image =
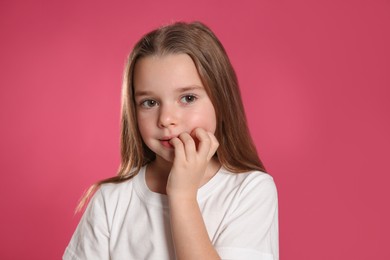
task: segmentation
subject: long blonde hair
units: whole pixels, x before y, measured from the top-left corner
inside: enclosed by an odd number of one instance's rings
[[[136,110],[133,94],[133,75],[136,62],[141,58],[154,55],[181,54],[188,54],[194,62],[204,86],[212,102],[216,112],[217,124],[215,135],[220,144],[216,156],[221,164],[230,171],[237,173],[252,170],[266,171],[258,156],[256,149],[249,133],[236,75],[224,48],[213,32],[206,26],[199,22],[188,23],[178,22],[152,31],[141,38],[136,44],[128,59],[124,74],[122,90],[121,131],[121,162],[117,176],[102,180],[90,187],[83,197],[76,210],[80,210],[95,190],[104,183],[119,183],[127,180],[135,176],[143,166],[154,160],[155,155],[145,144],[142,139],[137,125]]]

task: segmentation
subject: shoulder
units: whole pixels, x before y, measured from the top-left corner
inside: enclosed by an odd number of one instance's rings
[[[266,211],[272,211],[277,208],[278,202],[278,198],[277,189],[273,177],[267,173],[259,171],[251,171],[239,173],[233,173],[224,169],[221,173],[224,177],[222,188],[220,192],[221,197],[231,198],[231,205],[232,209],[245,211],[250,208],[265,212]]]
[[[132,178],[119,183],[105,183],[100,185],[92,197],[89,203],[87,208],[98,209],[100,208],[103,211],[108,211],[120,203],[126,203],[126,199],[130,196],[124,194],[132,194],[134,183],[134,179],[136,176],[132,177]]]
[[[99,222],[110,224],[114,218],[115,212],[129,204],[129,203],[132,198],[134,182],[135,175],[132,179],[126,180],[120,183],[106,183],[101,185],[95,193],[88,204],[88,205],[84,214],[87,219],[91,219],[97,221],[97,219],[103,219]]]
[[[251,171],[239,173],[234,173],[224,170],[222,174],[224,177],[224,184],[220,191],[221,197],[217,199],[224,200],[225,210],[224,216],[221,221],[221,229],[214,244],[223,259],[237,259],[246,254],[248,259],[273,259],[272,255],[277,257],[278,253],[278,202],[276,186],[273,177],[266,173],[258,171]]]
[[[96,193],[96,195],[100,196],[106,201],[118,200],[121,197],[125,197],[122,195],[131,193],[133,189],[134,185],[134,179],[138,176],[135,176],[131,178],[119,183],[106,183],[101,185]]]
[[[250,171],[239,173],[233,173],[223,168],[221,171],[222,174],[227,180],[231,185],[235,186],[239,194],[244,195],[247,193],[267,193],[276,194],[277,192],[275,183],[273,177],[267,173],[255,170],[256,171]]]

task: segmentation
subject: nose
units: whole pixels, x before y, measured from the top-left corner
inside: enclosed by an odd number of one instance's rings
[[[178,124],[177,123],[178,117],[177,113],[178,113],[172,105],[161,105],[160,108],[158,121],[158,125],[160,128],[164,128]]]

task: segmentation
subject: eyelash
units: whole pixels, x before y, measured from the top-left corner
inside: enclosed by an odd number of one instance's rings
[[[147,100],[143,100],[140,102],[140,106],[146,108],[151,108],[158,104],[158,102],[154,100],[150,99],[145,99]],[[151,106],[150,103],[153,102],[153,103]]]
[[[186,94],[180,98],[180,102],[186,105],[190,104],[196,101],[198,98],[196,95],[192,94]],[[145,108],[149,109],[159,104],[156,100],[150,99],[144,99],[146,100],[142,100],[139,105],[144,108]]]
[[[194,102],[196,101],[198,97],[196,95],[192,94],[187,94],[183,96],[180,99],[181,102],[185,104],[189,104]],[[188,98],[192,99],[193,100],[188,100]],[[184,102],[181,100],[185,100]]]

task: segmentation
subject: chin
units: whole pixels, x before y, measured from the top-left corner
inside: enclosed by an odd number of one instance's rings
[[[174,159],[174,155],[167,157],[163,157],[161,158],[167,162],[172,163],[173,163]]]
[[[168,154],[167,153],[161,154],[157,154],[156,152],[156,159],[160,159],[158,160],[163,161],[170,163],[173,163],[174,159],[174,153],[172,150],[172,152]]]

